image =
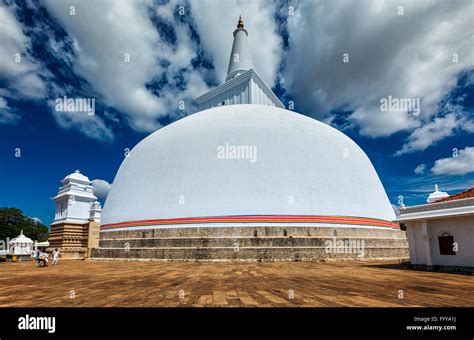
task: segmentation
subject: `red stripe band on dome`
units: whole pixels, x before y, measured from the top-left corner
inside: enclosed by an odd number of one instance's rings
[[[236,216],[221,216],[201,217],[179,218],[155,219],[146,220],[130,221],[102,225],[101,230],[141,226],[188,224],[221,223],[288,223],[320,223],[337,224],[358,225],[382,227],[399,229],[399,225],[391,222],[379,219],[347,216],[322,216],[300,215],[240,215]]]

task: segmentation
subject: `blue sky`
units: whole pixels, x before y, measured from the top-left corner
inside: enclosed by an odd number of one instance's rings
[[[0,7],[0,173],[3,182],[0,191],[0,206],[17,207],[49,224],[54,216],[54,203],[50,200],[56,193],[62,178],[77,169],[92,179],[100,179],[112,183],[126,148],[130,149],[152,132],[195,111],[191,100],[224,81],[232,40],[232,33],[239,14],[243,16],[249,35],[249,42],[256,69],[286,106],[292,100],[296,111],[327,123],[343,131],[361,146],[373,163],[393,204],[397,205],[398,195],[403,195],[406,205],[422,204],[436,183],[451,194],[474,186],[474,103],[473,2],[468,0],[403,2],[391,1],[221,1],[213,0],[194,2],[158,1],[100,1],[75,2],[63,1],[2,1]],[[95,115],[90,116],[80,112],[56,112],[53,101],[64,96],[96,99]],[[402,110],[381,113],[380,100],[390,95],[399,98],[419,98],[421,111],[418,115]],[[350,62],[342,60],[346,52]]]

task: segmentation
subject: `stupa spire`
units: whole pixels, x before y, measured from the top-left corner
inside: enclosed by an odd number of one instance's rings
[[[234,39],[229,64],[226,81],[233,78],[238,75],[254,67],[249,50],[247,41],[248,33],[244,27],[244,23],[240,15],[237,26],[233,33]]]
[[[230,58],[227,75],[224,83],[196,98],[195,101],[200,111],[214,107],[226,105],[245,104],[252,104],[274,106],[284,108],[284,106],[271,89],[259,75],[254,68],[250,53],[247,39],[248,33],[244,27],[244,23],[240,15],[236,28],[233,33],[234,38]]]

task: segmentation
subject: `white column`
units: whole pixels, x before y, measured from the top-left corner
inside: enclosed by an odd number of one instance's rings
[[[426,265],[428,266],[432,266],[431,246],[430,243],[431,238],[429,234],[428,221],[426,220],[422,220],[421,225],[423,241],[423,246],[425,251],[426,261]]]
[[[417,264],[419,263],[417,257],[416,236],[415,229],[417,225],[415,222],[408,222],[407,224],[406,222],[407,230],[407,234],[409,245],[410,259],[412,264]]]

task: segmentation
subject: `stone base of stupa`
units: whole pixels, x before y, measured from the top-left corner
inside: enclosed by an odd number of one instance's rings
[[[93,260],[153,260],[176,261],[334,261],[357,260],[408,260],[409,254],[405,231],[384,228],[332,227],[296,227],[292,226],[252,227],[193,227],[142,229],[101,232],[99,246],[90,253]]]

